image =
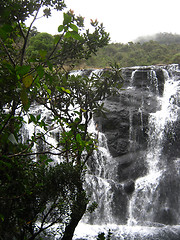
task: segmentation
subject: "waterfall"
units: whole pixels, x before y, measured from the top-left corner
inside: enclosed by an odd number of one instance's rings
[[[106,138],[104,134],[98,130],[94,123],[93,119],[89,127],[89,131],[94,133],[97,137],[98,141],[98,151],[95,151],[91,159],[89,160],[87,168],[86,181],[85,187],[88,192],[91,196],[91,201],[98,203],[98,207],[94,213],[85,215],[83,222],[97,224],[105,224],[113,221],[113,217],[111,204],[113,201],[113,193],[112,188],[113,180],[109,176],[113,170],[112,166],[112,158],[109,151]],[[96,189],[95,191],[92,189]]]
[[[126,122],[119,123],[113,127],[118,130],[118,125],[122,131],[127,124],[128,127],[125,133],[128,139],[126,140],[127,147],[119,145],[119,138],[124,145],[125,140],[117,132],[112,146],[107,144],[108,138],[110,143],[114,139],[111,130],[105,128],[105,135],[102,133],[98,133],[101,137],[99,138],[100,142],[99,151],[94,155],[93,166],[90,171],[95,173],[88,175],[88,182],[91,183],[90,187],[95,189],[91,198],[96,200],[98,204],[97,210],[93,213],[92,218],[86,218],[77,227],[74,239],[96,239],[98,233],[103,232],[107,234],[108,228],[113,232],[112,239],[129,240],[135,239],[152,240],[156,239],[161,240],[178,240],[180,236],[180,188],[179,184],[180,178],[180,163],[179,146],[175,143],[179,135],[176,134],[179,119],[180,105],[180,99],[179,95],[180,85],[180,73],[178,65],[171,65],[166,67],[159,67],[153,66],[128,69],[129,82],[124,93],[120,96],[119,113],[124,111],[120,119],[124,118]],[[124,155],[118,156],[118,146],[121,146]],[[108,115],[109,118],[115,119],[114,114],[119,112],[116,110]],[[136,173],[132,166],[137,166],[140,170]],[[127,169],[132,169],[129,174],[129,180],[127,180]],[[114,156],[110,153],[111,149],[115,150]],[[174,144],[175,154],[171,149]],[[119,106],[115,101],[114,106]],[[106,106],[112,106],[109,102]],[[124,74],[126,78],[126,68]],[[133,180],[134,182],[134,192],[133,189]],[[128,108],[125,106],[129,104]]]
[[[160,110],[154,113],[150,114],[149,121],[149,130],[148,134],[149,138],[146,159],[148,167],[148,173],[145,177],[139,178],[136,182],[135,191],[130,202],[129,224],[138,224],[138,222],[141,224],[147,222],[153,222],[155,217],[155,213],[157,210],[157,201],[159,201],[159,191],[158,186],[163,173],[166,171],[166,164],[161,159],[163,143],[164,133],[166,126],[171,127],[173,123],[177,120],[178,116],[178,106],[174,102],[178,95],[180,81],[175,81],[174,78],[167,77],[166,73],[166,79],[164,87],[164,93],[162,97],[158,97],[161,108]]]
[[[157,74],[156,76],[156,71],[153,69],[149,71],[148,74],[148,78],[150,81],[151,85],[149,86],[153,86],[155,90],[155,93],[159,95],[158,83]]]
[[[89,127],[89,132],[91,132],[98,138],[98,149],[88,161],[87,166],[86,182],[84,186],[89,196],[91,202],[97,202],[97,207],[93,213],[86,213],[76,229],[74,240],[82,239],[93,240],[97,239],[98,233],[103,232],[107,234],[109,229],[113,232],[112,240],[133,240],[137,239],[142,240],[176,240],[180,239],[180,159],[179,140],[180,128],[178,124],[180,123],[180,99],[179,95],[180,85],[180,72],[177,64],[168,66],[152,66],[127,68],[123,69],[125,81],[124,86],[125,91],[121,91],[119,96],[113,100],[109,99],[105,102],[105,106],[108,110],[106,119],[98,119],[95,116]],[[55,148],[58,142],[58,130],[53,126],[52,130],[45,135],[46,141]],[[34,106],[31,111],[36,116],[41,113],[41,119],[50,120],[48,111],[38,106]],[[22,136],[26,142],[26,135],[33,136],[34,131],[38,131],[38,126],[35,130],[33,123],[25,124],[22,134]],[[103,70],[78,71],[71,74],[86,74],[90,77],[93,73],[98,74]],[[54,161],[60,161],[59,157],[54,156]]]
[[[59,132],[60,130],[51,120],[51,111],[44,107],[45,106],[35,104],[31,106],[29,111],[29,115],[24,116],[24,122],[23,126],[21,130],[21,134],[22,142],[26,143],[26,140],[34,138],[32,137],[38,134],[38,133],[43,135],[45,142],[40,139],[38,139],[38,144],[34,143],[33,150],[34,153],[39,152],[43,152],[46,148],[46,151],[49,151],[53,153],[52,159],[56,162],[60,162],[61,161],[61,157],[55,154],[58,153],[57,147],[59,139]],[[52,122],[51,127],[51,129],[47,131],[40,127],[41,126],[36,125],[32,122],[29,122],[29,116],[32,114],[36,119],[39,115],[41,121],[42,120],[46,123],[50,123]],[[37,160],[37,156],[33,157]]]

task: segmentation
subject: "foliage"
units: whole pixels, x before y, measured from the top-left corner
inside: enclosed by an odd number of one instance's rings
[[[64,18],[62,25],[58,27],[59,35],[53,37],[45,33],[37,33],[33,26],[34,21],[38,18],[38,14],[41,8],[44,8],[44,16],[48,17],[51,13],[51,9],[54,8],[61,11],[65,6],[63,0],[31,0],[21,1],[7,0],[1,1],[0,36],[0,119],[1,123],[0,132],[0,239],[15,239],[30,240],[37,239],[40,234],[45,234],[52,225],[59,224],[59,231],[63,240],[72,239],[75,228],[85,212],[88,200],[83,186],[86,162],[96,148],[97,142],[96,138],[88,132],[88,126],[94,112],[104,112],[101,100],[115,93],[122,84],[122,79],[116,66],[98,75],[94,75],[90,78],[83,76],[77,76],[70,74],[69,70],[81,59],[87,59],[101,47],[105,46],[109,40],[109,36],[105,31],[103,25],[95,21],[91,23],[95,31],[84,30],[82,16],[76,17],[72,11],[63,14]],[[29,15],[33,17],[32,22],[28,28],[24,22]],[[31,128],[31,134],[24,134],[24,127],[27,123]],[[56,143],[52,144],[49,140],[52,134],[56,134]],[[40,107],[49,113],[45,117],[43,111],[39,111]],[[58,157],[58,161],[54,161],[55,157]],[[37,107],[38,111],[33,110]]]
[[[171,60],[173,63],[177,63],[180,64],[180,53],[178,53],[174,54],[174,55],[171,59]]]
[[[49,53],[49,55],[52,51],[54,47],[54,37],[51,35],[47,33],[37,33],[35,36],[31,37],[29,43],[29,47],[27,49],[26,53],[29,59],[39,59]],[[39,51],[40,50],[42,51]]]
[[[59,11],[63,10],[65,6],[64,0],[56,0],[58,1],[50,0],[27,0],[23,1],[19,0],[14,1],[12,0],[1,0],[0,7],[1,11],[1,15],[0,24],[15,22],[16,22],[20,23],[25,21],[28,17],[36,15],[42,7],[43,9],[43,15],[47,17],[51,16],[51,9],[55,9]]]
[[[1,184],[1,206],[0,204],[1,219],[2,223],[0,228],[1,234],[1,239],[33,239],[48,228],[55,223],[67,222],[67,213],[71,208],[74,201],[77,196],[77,187],[81,178],[77,177],[80,173],[78,169],[74,168],[72,165],[63,163],[52,167],[53,166],[48,167],[44,164],[44,166],[40,166],[40,162],[33,163],[31,160],[27,161],[27,158],[22,159],[10,159],[12,160],[7,162],[1,160],[1,181],[3,176],[4,178]]]
[[[156,42],[152,40],[141,42],[130,42],[126,44],[118,43],[112,43],[99,50],[96,55],[87,60],[80,63],[85,66],[98,67],[108,67],[110,62],[114,61],[118,63],[121,67],[142,66],[148,65],[163,64],[180,63],[179,60],[178,55],[180,51],[180,43],[177,39],[176,35],[172,35],[171,41],[166,39],[165,34],[161,34]],[[161,35],[161,39],[159,39]]]
[[[180,63],[178,56],[180,49],[179,35],[176,35],[163,33],[156,36],[155,40],[143,41],[132,43],[134,42],[129,42],[128,44],[114,43],[109,44],[103,48],[99,49],[96,54],[86,60],[80,58],[79,61],[73,62],[77,64],[77,68],[98,67],[100,68],[109,67],[111,61],[118,63],[122,67],[127,67],[141,65],[167,64],[176,63]],[[30,57],[33,53],[37,55],[39,48],[34,40],[40,38],[40,34],[43,38],[43,33],[39,33],[38,36],[34,37],[30,41],[29,47],[30,51],[26,51]],[[49,47],[49,41],[46,46],[47,50]],[[43,42],[45,42],[45,36]],[[54,43],[52,40],[50,42]],[[54,36],[55,38],[58,36]],[[53,38],[53,36],[50,37]]]

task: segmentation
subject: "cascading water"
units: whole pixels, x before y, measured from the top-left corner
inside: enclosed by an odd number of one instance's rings
[[[178,109],[177,105],[173,102],[177,97],[178,92],[180,87],[180,81],[176,81],[172,78],[168,77],[166,73],[166,79],[164,87],[164,92],[163,97],[159,97],[159,101],[161,108],[160,110],[154,113],[150,114],[149,121],[149,130],[148,134],[149,138],[146,159],[148,167],[148,174],[145,176],[137,180],[135,190],[130,203],[130,213],[129,224],[138,224],[138,222],[141,224],[147,224],[149,222],[153,223],[154,221],[156,212],[159,199],[159,192],[158,185],[159,187],[159,182],[163,174],[166,170],[166,165],[164,159],[161,159],[163,144],[163,140],[165,128],[168,124],[169,130],[173,122],[177,121],[178,115]]]
[[[158,67],[154,66],[146,67],[137,67],[124,69],[125,81],[124,87],[125,89],[119,96],[115,98],[114,102],[106,101],[105,106],[109,111],[107,114],[107,119],[101,119],[96,126],[93,121],[89,128],[97,137],[99,141],[99,149],[88,163],[87,167],[86,186],[85,186],[91,197],[91,201],[97,202],[98,206],[92,214],[87,213],[76,229],[74,239],[89,239],[96,240],[99,232],[106,232],[110,229],[112,233],[112,240],[141,240],[179,240],[180,238],[180,170],[180,153],[179,149],[180,119],[179,115],[180,99],[179,95],[180,85],[180,72],[177,65],[173,65],[165,67]],[[58,142],[58,130],[54,125],[51,132],[44,133],[47,140],[54,149]],[[32,107],[33,115],[41,113],[41,117],[48,121],[48,112],[44,110],[39,106]],[[32,124],[27,124],[23,130],[22,137],[26,138],[25,135],[32,136],[34,131],[38,131]],[[60,161],[59,157],[54,154],[54,161]],[[81,71],[76,74],[86,74],[86,72]],[[92,70],[87,72],[92,75]],[[96,73],[103,70],[97,70]],[[102,134],[98,129],[102,130]]]
[[[60,129],[52,123],[51,128],[49,131],[47,131],[38,126],[35,126],[34,122],[29,122],[27,114],[24,118],[24,124],[21,130],[22,141],[25,143],[27,139],[31,139],[32,137],[38,133],[43,135],[45,141],[42,141],[39,137],[38,142],[39,140],[38,144],[34,143],[33,150],[35,153],[40,152],[38,153],[44,152],[45,148],[47,153],[49,152],[54,153],[53,157],[52,157],[55,162],[60,162],[60,155],[56,154],[58,152],[56,149],[58,142],[58,138]],[[30,115],[33,114],[36,118],[41,115],[41,119],[45,122],[47,122],[51,123],[51,112],[41,105],[32,105],[29,111]],[[35,154],[35,158],[37,157]]]
[[[95,214],[88,214],[83,220],[83,222],[88,222],[95,224],[105,224],[109,222],[113,221],[112,210],[111,204],[113,201],[113,194],[112,187],[113,179],[109,177],[112,162],[112,158],[109,151],[107,144],[107,140],[104,134],[98,131],[97,126],[96,127],[93,120],[89,127],[89,131],[91,131],[96,134],[98,141],[99,146],[98,147],[98,151],[93,153],[95,154],[93,156],[90,160],[88,164],[88,168],[86,176],[86,185],[85,187],[90,194],[91,194],[91,198],[94,202],[98,203],[98,208],[95,212]],[[96,191],[92,191],[92,189],[96,189]]]
[[[171,145],[173,145],[177,137],[175,133],[179,119],[179,98],[180,82],[178,66],[173,64],[167,68],[161,67],[156,76],[156,67],[140,67],[133,69],[127,90],[131,93],[129,101],[133,103],[136,108],[130,106],[128,113],[129,129],[126,135],[128,135],[127,147],[129,152],[117,158],[110,155],[106,144],[100,145],[100,152],[95,156],[93,168],[91,166],[91,172],[95,172],[92,179],[92,175],[87,181],[91,183],[90,188],[95,190],[92,195],[93,199],[98,202],[99,206],[97,210],[93,213],[93,218],[86,218],[78,225],[74,239],[96,239],[98,232],[107,232],[109,228],[113,232],[112,239],[128,240],[135,239],[152,240],[156,239],[161,240],[176,240],[180,239],[180,189],[179,184],[180,178],[179,174],[180,170],[180,158],[178,150],[173,154],[170,153]],[[147,136],[147,144],[141,143],[141,149],[146,145],[146,150],[138,151],[142,154],[137,157],[144,159],[145,170],[135,178],[134,172],[130,173],[130,185],[123,174],[135,163],[132,163],[136,157],[136,145],[138,133],[143,134]],[[138,104],[135,97],[137,88],[141,88],[140,101]],[[135,120],[139,114],[139,130],[135,130]],[[139,82],[139,76],[146,76],[147,82]],[[157,82],[163,74],[164,84]],[[106,143],[105,135],[101,135],[101,140]],[[148,122],[145,117],[148,108],[149,109]],[[126,219],[126,223],[122,223],[120,217]],[[124,101],[124,97],[120,97],[121,101]],[[119,205],[123,206],[119,212]],[[148,127],[144,128],[147,121]],[[117,218],[117,211],[120,216]],[[112,137],[112,133],[107,133]]]

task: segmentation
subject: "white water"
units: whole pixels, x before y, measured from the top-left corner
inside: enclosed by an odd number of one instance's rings
[[[162,164],[161,154],[162,156],[162,146],[165,128],[171,128],[172,124],[177,120],[179,108],[176,101],[178,93],[180,89],[180,80],[176,79],[171,75],[171,76],[163,69],[166,80],[164,87],[164,92],[162,97],[158,96],[158,102],[160,107],[157,112],[150,114],[149,121],[149,140],[148,149],[146,155],[146,159],[148,167],[147,175],[136,180],[134,193],[129,203],[129,218],[126,225],[109,224],[114,222],[110,209],[106,206],[110,221],[106,224],[100,225],[91,225],[81,222],[78,226],[75,233],[74,239],[82,238],[90,240],[92,239],[96,239],[98,233],[103,232],[107,234],[109,228],[113,233],[114,239],[118,239],[122,240],[129,239],[154,239],[152,236],[161,235],[161,238],[154,238],[157,239],[166,239],[162,236],[165,232],[167,239],[171,239],[171,235],[169,238],[165,231],[173,232],[171,234],[179,234],[180,226],[169,227],[153,222],[154,216],[154,210],[159,197],[158,186],[163,173],[166,171],[166,164]],[[103,204],[105,205],[111,201],[111,197],[107,198],[107,192],[111,189],[104,178],[104,174],[102,184],[100,184],[101,188],[104,192]],[[157,94],[159,94],[157,78],[154,70],[152,70],[149,77],[151,78]],[[129,135],[130,142],[132,137],[132,129],[130,126]],[[100,169],[103,165],[104,172],[107,172],[107,165],[101,164]],[[132,117],[130,112],[129,117],[129,121],[132,122]],[[143,118],[141,114],[141,123],[143,129]],[[179,160],[177,160],[178,170],[180,169]],[[133,89],[133,84],[132,79],[130,88]],[[133,80],[134,75],[137,70],[132,73],[132,78]],[[177,70],[173,67],[171,70]],[[108,198],[108,202],[104,200]],[[142,112],[142,109],[138,110]]]
[[[91,121],[88,131],[94,133],[97,138],[98,142],[98,151],[94,151],[94,155],[92,160],[90,160],[90,164],[87,168],[86,181],[86,189],[88,189],[91,195],[90,200],[98,203],[98,207],[93,214],[90,215],[86,213],[83,219],[83,222],[89,222],[93,221],[93,223],[98,223],[102,222],[105,224],[111,222],[113,222],[113,219],[111,205],[113,194],[111,187],[112,189],[112,179],[109,178],[109,175],[111,175],[111,172],[112,158],[109,151],[106,138],[105,135],[98,130],[98,126],[95,126],[94,121]],[[92,189],[96,189],[95,191],[91,191]]]
[[[179,240],[178,235],[179,237],[180,231],[180,226],[170,226],[172,227],[164,226],[157,227],[139,226],[135,226],[131,227],[126,225],[117,225],[113,224],[101,225],[92,225],[81,223],[77,228],[73,238],[73,240],[96,240],[99,233],[105,233],[105,236],[107,236],[109,230],[111,231],[112,235],[112,240],[161,240],[159,239],[166,240]]]
[[[153,222],[154,216],[155,207],[158,200],[159,194],[157,189],[160,180],[163,173],[166,169],[165,164],[161,164],[162,143],[163,141],[165,127],[168,126],[169,129],[173,123],[177,120],[178,114],[178,109],[179,109],[174,101],[177,97],[178,92],[180,87],[180,81],[175,81],[174,79],[167,76],[164,87],[164,92],[163,97],[159,97],[159,102],[161,109],[156,112],[151,114],[149,120],[149,144],[146,159],[148,166],[148,174],[144,177],[137,179],[135,187],[135,191],[130,202],[129,213],[129,217],[128,224],[131,225],[138,224],[138,222],[143,223],[144,221],[148,221]]]
[[[146,154],[146,160],[149,168],[147,175],[138,179],[135,185],[135,190],[129,204],[129,218],[126,225],[118,225],[114,224],[115,220],[113,216],[111,206],[113,199],[112,184],[116,184],[114,173],[114,161],[109,152],[106,139],[104,135],[98,131],[97,127],[92,123],[89,130],[97,135],[99,142],[99,151],[95,153],[96,165],[94,175],[90,175],[90,169],[87,177],[88,187],[97,190],[92,193],[92,199],[98,202],[99,205],[93,216],[93,222],[98,225],[95,225],[86,224],[91,220],[89,216],[85,216],[83,220],[78,226],[75,233],[74,239],[83,238],[83,239],[94,240],[100,232],[107,233],[110,228],[116,237],[115,239],[125,240],[136,239],[148,239],[152,240],[156,233],[159,234],[160,229],[164,232],[169,231],[168,226],[152,227],[139,226],[142,225],[153,225],[154,211],[154,207],[158,201],[159,194],[157,190],[162,174],[166,171],[165,166],[163,168],[161,162],[162,145],[165,127],[170,128],[173,123],[177,120],[179,108],[177,107],[176,100],[180,86],[179,87],[180,82],[171,76],[164,70],[164,74],[166,77],[163,96],[158,98],[160,108],[157,112],[150,115],[149,122],[149,143],[148,150]],[[56,148],[57,142],[54,137],[54,134],[59,130],[55,129],[44,135],[49,143]],[[158,85],[156,76],[154,70],[152,70],[149,76],[156,89],[156,93],[158,94]],[[41,118],[47,118],[48,112],[43,110],[39,107],[35,107],[33,110],[35,114],[41,113]],[[130,110],[129,119],[130,124],[129,133],[129,141],[133,141],[132,113]],[[34,128],[32,123],[26,126],[26,130],[31,137],[34,132],[39,130]],[[141,129],[143,129],[143,95],[142,98],[142,104],[139,110],[141,117]],[[133,80],[135,73],[139,70],[134,70],[131,77],[130,89],[134,89],[133,84]],[[180,174],[180,160],[176,159],[176,165],[177,173]],[[178,227],[179,226],[169,229],[176,234]],[[59,158],[55,156],[55,160],[59,161]],[[133,144],[129,146],[133,149]],[[172,71],[177,70],[172,68]]]
[[[49,122],[50,126],[48,130],[47,131],[42,128],[39,126],[34,124],[33,122],[29,123],[29,121],[30,117],[26,115],[24,116],[24,120],[25,122],[21,131],[22,131],[22,141],[25,142],[29,139],[33,139],[33,136],[37,136],[38,133],[41,134],[42,138],[44,138],[44,141],[37,143],[39,144],[34,143],[33,150],[34,153],[40,153],[44,151],[48,151],[52,153],[53,153],[52,159],[56,162],[60,162],[60,158],[57,154],[61,151],[57,149],[58,143],[57,135],[58,136],[60,129],[57,126],[52,120],[51,122],[51,112],[41,105],[33,105],[35,106],[31,106],[29,113],[35,116],[36,118],[39,114],[40,116],[40,120],[42,120],[46,123]],[[37,156],[38,155],[35,155],[35,160]],[[41,141],[40,138],[39,141]]]

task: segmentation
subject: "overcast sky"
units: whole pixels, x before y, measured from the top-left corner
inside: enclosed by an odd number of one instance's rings
[[[73,9],[76,15],[82,15],[85,19],[87,24],[91,19],[95,20],[97,18],[98,21],[103,23],[106,31],[110,33],[111,41],[114,42],[121,42],[125,43],[133,40],[140,36],[149,35],[154,34],[160,32],[168,32],[180,34],[180,0],[65,0],[68,9]],[[46,21],[38,20],[35,25],[40,32],[48,32],[52,34],[57,34],[57,28],[62,22],[62,17],[60,13],[53,12],[53,17],[47,19]]]

